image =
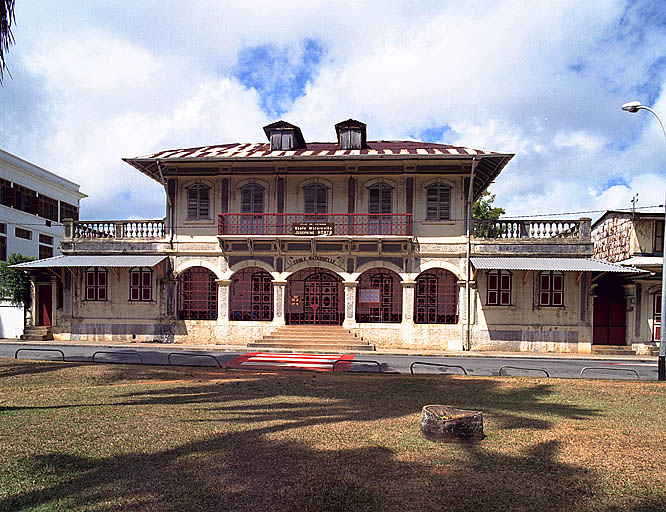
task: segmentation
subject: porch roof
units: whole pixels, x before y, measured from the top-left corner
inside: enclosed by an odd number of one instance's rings
[[[153,267],[168,257],[164,255],[61,255],[54,257],[30,262],[14,265],[14,268],[30,269],[43,268],[68,267],[120,267],[124,268],[139,267]]]
[[[491,270],[499,269],[506,270],[531,270],[542,271],[546,270],[563,271],[613,272],[622,273],[632,273],[641,272],[640,270],[606,262],[602,260],[596,260],[585,258],[549,258],[537,257],[533,258],[527,257],[472,257],[471,261],[476,269]]]

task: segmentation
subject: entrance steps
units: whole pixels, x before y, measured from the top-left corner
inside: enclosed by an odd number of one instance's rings
[[[54,340],[52,330],[50,326],[25,326],[24,331],[20,338],[22,340],[37,341],[41,341]]]
[[[591,351],[592,354],[607,355],[624,355],[628,356],[632,355],[636,355],[636,353],[631,346],[607,345],[593,345]]]
[[[313,350],[331,352],[366,352],[375,351],[375,346],[370,344],[341,326],[299,325],[287,325],[279,328],[260,339],[248,344],[248,349],[267,350],[281,350],[300,351]]]

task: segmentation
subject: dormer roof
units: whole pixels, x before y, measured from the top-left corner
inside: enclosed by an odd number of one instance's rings
[[[335,125],[338,143],[342,149],[343,144],[343,139],[342,134],[346,131],[360,131],[361,139],[359,148],[343,148],[344,149],[359,149],[367,147],[367,128],[365,123],[350,118]]]
[[[271,141],[271,134],[277,131],[292,131],[294,139],[294,145],[292,149],[304,149],[306,146],[305,140],[299,127],[287,122],[283,120],[280,120],[262,127],[269,141]]]

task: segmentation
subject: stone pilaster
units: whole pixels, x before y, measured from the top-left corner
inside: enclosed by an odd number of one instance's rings
[[[58,312],[57,314],[58,306],[57,308],[58,302],[57,284],[58,278],[55,276],[51,276],[51,289],[52,301],[51,316],[51,320],[52,326],[58,326]]]
[[[273,280],[273,289],[274,297],[273,302],[274,308],[273,321],[273,325],[277,327],[285,325],[285,294],[287,281],[283,280]]]
[[[35,277],[30,277],[30,287],[31,299],[29,311],[30,313],[30,318],[27,324],[32,326],[36,326],[38,322],[37,316],[37,307],[38,309],[37,300],[37,286]]]
[[[626,325],[625,332],[625,344],[631,344],[634,321],[636,298],[636,284],[623,284],[624,291],[625,305],[625,321]]]
[[[229,293],[231,280],[223,279],[221,280],[217,280],[216,282],[218,286],[218,301],[217,324],[229,324]]]
[[[355,317],[356,301],[356,288],[358,283],[355,281],[344,281],[343,284],[345,288],[345,299],[344,303],[345,309],[345,315],[343,323],[343,326],[348,328],[356,325]]]
[[[416,282],[411,280],[401,281],[402,289],[402,325],[414,326],[414,304],[415,288]]]

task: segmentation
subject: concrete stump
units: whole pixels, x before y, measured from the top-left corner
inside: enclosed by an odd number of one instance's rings
[[[427,405],[422,408],[421,425],[420,430],[423,437],[429,440],[437,442],[454,442],[477,441],[483,439],[483,419],[482,412],[458,409],[445,405]]]

